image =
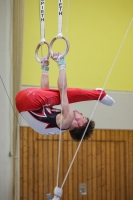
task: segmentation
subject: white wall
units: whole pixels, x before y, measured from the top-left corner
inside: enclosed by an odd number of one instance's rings
[[[0,0],[0,75],[2,79],[2,81],[0,80],[0,114],[1,112],[0,119],[0,200],[12,200],[13,198],[13,157],[8,155],[11,153],[12,155],[12,122],[11,124],[12,118],[12,110],[6,93],[3,85],[2,83],[3,80],[6,89],[11,99],[11,61],[11,19],[12,5],[12,1],[10,0]]]

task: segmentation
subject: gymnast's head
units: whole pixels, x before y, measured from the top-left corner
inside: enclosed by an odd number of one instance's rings
[[[90,123],[89,120],[89,119],[83,116],[82,113],[78,112],[79,111],[74,111],[74,118],[71,125],[69,129],[70,134],[73,140],[78,141],[80,141],[82,137],[82,135],[83,135],[86,128],[87,124],[88,126],[84,136],[83,140],[88,139],[90,137],[94,130],[95,126],[95,122],[92,120],[90,120]],[[89,123],[89,125],[88,125],[88,121]]]

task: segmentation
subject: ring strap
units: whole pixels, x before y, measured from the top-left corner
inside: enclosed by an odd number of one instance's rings
[[[41,62],[41,61],[39,57],[38,58],[38,53],[39,49],[41,46],[46,44],[48,48],[48,52],[46,58],[49,59],[50,55],[50,46],[48,42],[46,42],[45,37],[45,0],[40,0],[40,24],[41,28],[40,26],[41,34],[41,41],[37,46],[35,51],[35,55],[36,59],[40,64]]]

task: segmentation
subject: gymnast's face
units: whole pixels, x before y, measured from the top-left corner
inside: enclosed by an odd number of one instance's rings
[[[88,119],[82,115],[83,114],[77,111],[74,111],[74,118],[76,127],[74,128],[84,126],[88,121]]]

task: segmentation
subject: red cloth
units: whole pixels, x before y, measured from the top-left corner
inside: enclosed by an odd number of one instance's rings
[[[16,106],[19,112],[26,111],[31,111],[40,109],[43,106],[48,107],[52,107],[60,104],[60,95],[59,90],[55,89],[49,89],[31,88],[26,88],[28,89],[21,90],[16,96]],[[106,94],[103,90],[102,95],[101,92],[101,90],[87,90],[76,88],[69,88],[67,91],[68,99],[69,103],[74,103],[84,101],[94,100],[98,100],[100,93],[101,95],[100,101]]]

